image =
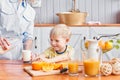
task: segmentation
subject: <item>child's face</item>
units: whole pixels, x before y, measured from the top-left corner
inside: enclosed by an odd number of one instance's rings
[[[51,45],[54,49],[54,50],[58,51],[62,51],[61,52],[65,50],[66,46],[66,44],[67,44],[69,40],[66,38],[65,38],[61,35],[62,36],[57,36],[51,35],[50,37],[50,41]]]

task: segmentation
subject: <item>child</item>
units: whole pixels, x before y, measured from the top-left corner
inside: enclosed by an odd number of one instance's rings
[[[70,46],[66,44],[70,41],[71,34],[71,30],[70,32],[69,26],[68,28],[65,24],[59,24],[55,26],[50,32],[50,41],[51,47],[50,47],[47,49],[41,54],[36,57],[35,60],[38,60],[39,59],[46,62],[57,62],[66,60],[70,60],[73,59],[74,49]]]

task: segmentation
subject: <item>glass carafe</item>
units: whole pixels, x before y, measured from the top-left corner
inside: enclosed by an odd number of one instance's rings
[[[102,61],[102,55],[101,50],[98,45],[98,41],[93,39],[88,39],[87,41],[86,39],[87,45],[86,47],[86,44],[84,45],[86,49],[82,52],[83,54],[82,58],[83,56],[83,64],[84,70],[83,68],[84,72],[83,70],[85,76],[98,76],[99,74],[100,65]]]

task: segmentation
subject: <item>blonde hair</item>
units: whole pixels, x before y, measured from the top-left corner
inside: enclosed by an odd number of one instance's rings
[[[57,24],[57,26],[56,24],[52,30],[51,29],[50,36],[53,35],[57,36],[61,35],[65,38],[70,38],[71,36],[71,31],[69,27],[67,25],[63,24]]]

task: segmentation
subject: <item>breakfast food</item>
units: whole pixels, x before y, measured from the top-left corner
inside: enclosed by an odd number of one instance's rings
[[[53,70],[57,70],[61,69],[62,65],[61,63],[51,63],[39,61],[36,61],[32,62],[32,63],[31,67],[32,65],[32,70],[41,70],[46,72],[49,71]]]
[[[100,70],[101,74],[107,76],[111,74],[112,72],[112,67],[110,63],[103,63],[100,68]]]
[[[63,64],[58,63],[54,63],[53,66],[54,66],[54,70],[60,69],[62,65]]]
[[[59,64],[61,64],[61,65],[60,69],[67,68],[68,68],[68,62],[63,62]]]
[[[32,62],[32,70],[41,70],[42,68],[43,62],[35,61],[36,62]]]
[[[120,63],[119,62],[115,62],[117,63],[112,64],[112,69],[113,67],[112,73],[116,75],[120,74]]]
[[[42,65],[42,70],[46,72],[50,71],[54,69],[54,65],[51,63],[46,63]]]

